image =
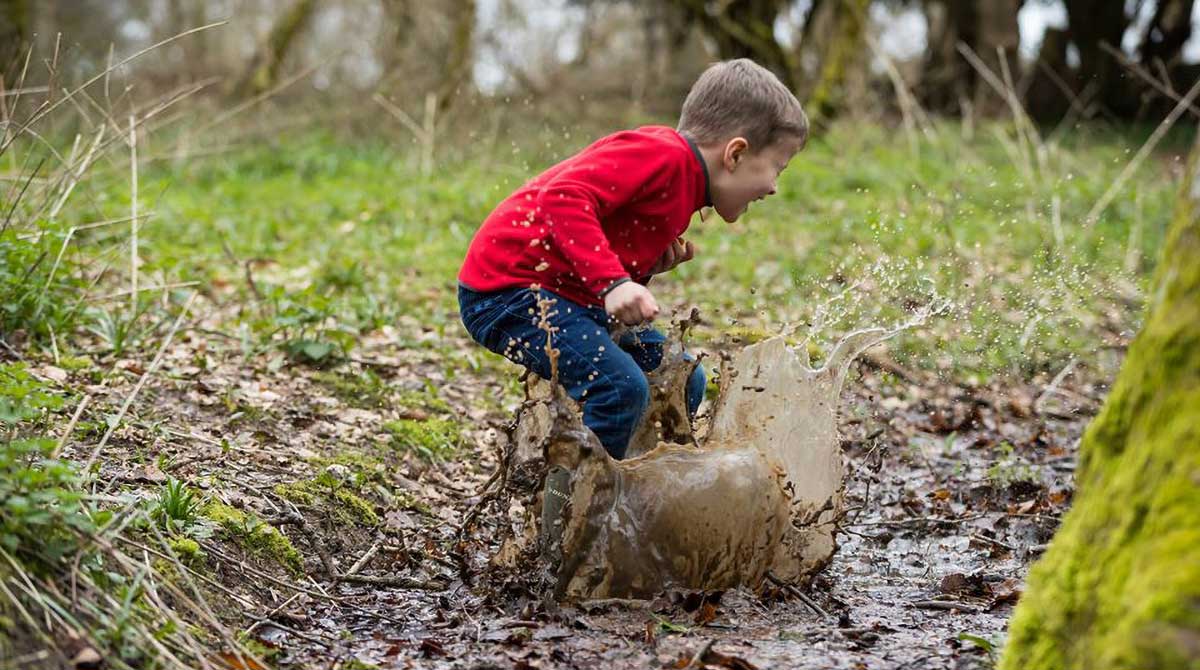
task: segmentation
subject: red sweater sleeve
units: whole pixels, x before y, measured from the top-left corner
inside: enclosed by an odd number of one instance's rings
[[[554,175],[541,189],[536,203],[548,227],[555,246],[570,263],[582,282],[593,295],[598,295],[613,282],[630,275],[612,249],[600,222],[612,211],[635,200],[647,197],[660,197],[684,168],[675,153],[644,142],[630,141],[617,137],[591,149],[587,160],[579,162]]]

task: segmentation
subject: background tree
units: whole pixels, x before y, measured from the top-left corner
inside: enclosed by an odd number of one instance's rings
[[[0,0],[0,76],[7,87],[11,87],[19,76],[24,53],[32,38],[34,19],[34,0]]]
[[[316,0],[296,0],[285,12],[280,15],[247,64],[234,89],[236,95],[240,97],[249,97],[271,89],[278,83],[282,65],[296,41],[298,36],[310,22],[317,6]]]
[[[968,62],[959,49],[960,44],[977,55],[997,77],[1001,77],[1000,53],[1004,53],[1005,65],[1015,79],[1021,75],[1018,62],[1019,32],[1017,18],[1025,0],[926,0],[922,5],[929,27],[921,81],[921,94],[927,108],[949,113],[963,113],[967,104],[988,115],[1004,112],[1006,108],[1003,100]]]
[[[1108,400],[1082,440],[1076,499],[1044,557],[1031,569],[1027,590],[1016,609],[1001,667],[1005,670],[1139,668],[1144,670],[1195,667],[1200,655],[1200,562],[1195,554],[1200,541],[1200,373],[1200,151],[1194,146],[1157,275],[1151,314],[1132,345]]]

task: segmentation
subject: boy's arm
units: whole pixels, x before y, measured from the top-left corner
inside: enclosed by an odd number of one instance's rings
[[[657,146],[616,139],[591,150],[590,160],[563,170],[541,188],[537,203],[557,249],[570,261],[584,285],[598,297],[604,297],[606,290],[616,286],[616,282],[631,278],[610,246],[599,220],[613,210],[639,198],[670,194],[672,189],[679,188],[683,163],[673,154]]]

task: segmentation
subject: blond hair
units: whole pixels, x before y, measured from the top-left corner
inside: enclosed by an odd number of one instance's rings
[[[798,100],[772,72],[748,59],[742,58],[716,63],[707,68],[693,85],[682,106],[678,131],[700,144],[710,144],[741,136],[746,139],[752,151],[764,149],[784,136],[796,137],[802,148],[808,137],[808,119]]]

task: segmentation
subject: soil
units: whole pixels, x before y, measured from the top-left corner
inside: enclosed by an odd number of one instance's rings
[[[214,313],[180,334],[101,456],[101,481],[152,495],[168,475],[183,480],[210,498],[259,516],[289,538],[304,559],[300,574],[248,549],[221,527],[199,543],[206,556],[198,571],[223,586],[206,592],[219,616],[234,630],[248,629],[280,667],[485,668],[613,667],[820,668],[990,668],[1027,568],[1048,542],[1071,499],[1077,440],[1106,391],[1083,366],[1041,385],[964,386],[901,368],[877,353],[854,367],[844,388],[840,432],[849,477],[835,560],[808,585],[768,585],[762,592],[664,593],[649,601],[557,605],[529,588],[536,565],[508,580],[480,569],[499,543],[495,505],[485,503],[460,541],[459,528],[497,466],[496,436],[512,417],[511,373],[493,361],[474,370],[465,357],[472,344],[414,323],[384,329],[366,338],[332,373],[351,379],[375,378],[377,398],[360,389],[340,394],[326,371],[269,356],[246,363]],[[457,454],[441,459],[396,446],[388,422],[449,419],[465,427]],[[116,376],[98,384],[73,372],[63,384],[92,395],[93,413],[119,407],[145,369],[143,362],[116,361]],[[309,481],[324,474],[342,483],[310,498],[281,495],[277,485]],[[349,505],[337,490],[367,501],[377,520],[344,514]],[[86,460],[94,440],[67,453]],[[33,370],[56,377],[62,372],[47,362]]]

